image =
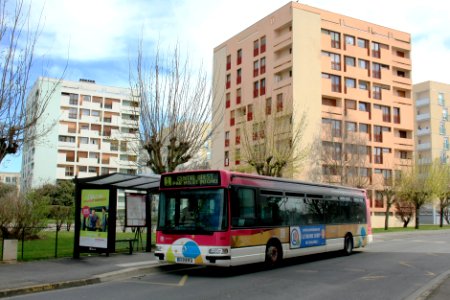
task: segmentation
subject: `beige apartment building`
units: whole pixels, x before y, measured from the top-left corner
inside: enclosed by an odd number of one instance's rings
[[[413,157],[414,143],[414,129],[411,75],[411,37],[407,33],[294,2],[290,2],[218,46],[214,50],[214,106],[222,109],[215,113],[223,116],[219,122],[217,131],[212,140],[212,167],[239,170],[249,170],[245,165],[246,158],[242,148],[243,132],[258,119],[258,115],[287,120],[295,125],[305,115],[307,120],[302,144],[320,145],[320,150],[311,150],[311,161],[304,164],[303,169],[287,168],[283,176],[303,179],[346,184],[366,188],[371,201],[372,221],[374,227],[383,227],[386,204],[380,192],[386,186],[391,184],[396,171],[409,166]],[[278,147],[288,147],[291,142],[284,131],[280,136]],[[356,151],[359,157],[357,164],[350,164],[348,157],[356,157]],[[258,126],[254,124],[253,138],[258,135]],[[389,225],[395,225],[399,221],[392,217]],[[320,173],[319,177],[310,175]]]
[[[416,138],[416,150],[418,162],[424,164],[431,164],[433,160],[438,159],[443,163],[450,163],[450,145],[449,141],[450,129],[449,109],[450,89],[450,84],[446,84],[432,81],[427,81],[413,85],[413,95],[415,106]]]
[[[21,184],[24,189],[37,187],[46,183],[55,183],[57,180],[90,177],[116,172],[131,174],[137,174],[138,124],[139,100],[131,98],[130,89],[100,85],[91,80],[80,79],[80,81],[59,80],[50,78],[39,78],[29,95],[28,102],[31,106],[37,97],[48,97],[48,103],[44,115],[33,130],[46,130],[45,135],[40,136],[37,140],[28,141],[24,144],[22,157]]]

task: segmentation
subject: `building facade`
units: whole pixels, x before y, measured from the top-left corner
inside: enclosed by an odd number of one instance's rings
[[[413,96],[415,107],[415,127],[416,138],[415,149],[417,157],[417,163],[427,165],[438,159],[442,164],[450,164],[450,144],[449,140],[450,132],[449,106],[450,102],[450,84],[446,84],[432,81],[427,81],[413,85]],[[420,220],[421,224],[440,224],[439,210],[436,204],[426,204],[421,209]]]
[[[290,2],[218,46],[214,50],[214,106],[222,108],[220,121],[212,141],[212,167],[239,170],[252,170],[245,167],[246,161],[242,141],[260,136],[257,115],[274,118],[276,124],[282,124],[281,119],[294,124],[299,122],[305,115],[307,119],[303,134],[302,144],[319,145],[310,152],[311,161],[300,168],[288,168],[283,176],[309,180],[317,180],[366,188],[371,202],[372,222],[375,227],[383,226],[386,201],[380,193],[385,187],[391,185],[396,172],[411,165],[414,147],[414,129],[411,72],[411,41],[410,34],[294,2]],[[300,146],[291,143],[294,131],[279,133],[273,135],[280,134],[280,140],[274,140],[278,147]],[[245,128],[254,128],[250,138],[242,136]],[[395,225],[396,219],[391,217],[391,225]],[[319,177],[310,175],[320,173]]]
[[[450,144],[449,140],[450,132],[450,121],[449,117],[450,97],[450,84],[438,83],[440,82],[427,81],[413,85],[413,95],[415,106],[416,138],[416,150],[418,162],[425,164],[431,164],[435,159],[439,159],[441,163],[450,163]]]
[[[21,182],[24,189],[37,187],[46,183],[55,183],[57,180],[90,177],[116,172],[135,174],[137,170],[139,107],[139,100],[131,98],[130,89],[99,85],[91,80],[70,81],[47,78],[39,78],[30,93],[27,104],[31,107],[35,101],[48,100],[44,114],[32,130],[41,130],[44,134],[40,134],[36,140],[26,141],[23,148],[21,176]]]
[[[14,185],[17,189],[18,191],[20,188],[20,173],[18,172],[0,172],[0,182],[6,184],[10,185]]]

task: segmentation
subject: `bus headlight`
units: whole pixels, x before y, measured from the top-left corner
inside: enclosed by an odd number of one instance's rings
[[[209,254],[228,254],[228,248],[210,248],[209,250]]]

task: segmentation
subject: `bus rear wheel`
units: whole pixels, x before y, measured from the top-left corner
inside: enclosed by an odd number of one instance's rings
[[[344,247],[343,251],[345,255],[351,255],[353,250],[353,239],[351,235],[349,234],[348,233],[345,237],[344,242]]]
[[[265,262],[267,266],[272,267],[276,266],[280,264],[282,259],[282,252],[281,247],[279,244],[272,241],[267,244],[266,249],[266,253]]]

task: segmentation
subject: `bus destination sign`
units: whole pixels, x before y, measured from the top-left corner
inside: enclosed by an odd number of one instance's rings
[[[220,186],[220,176],[219,172],[209,172],[207,173],[197,173],[175,174],[170,174],[162,175],[161,182],[161,188],[174,188],[183,187],[206,186]]]

